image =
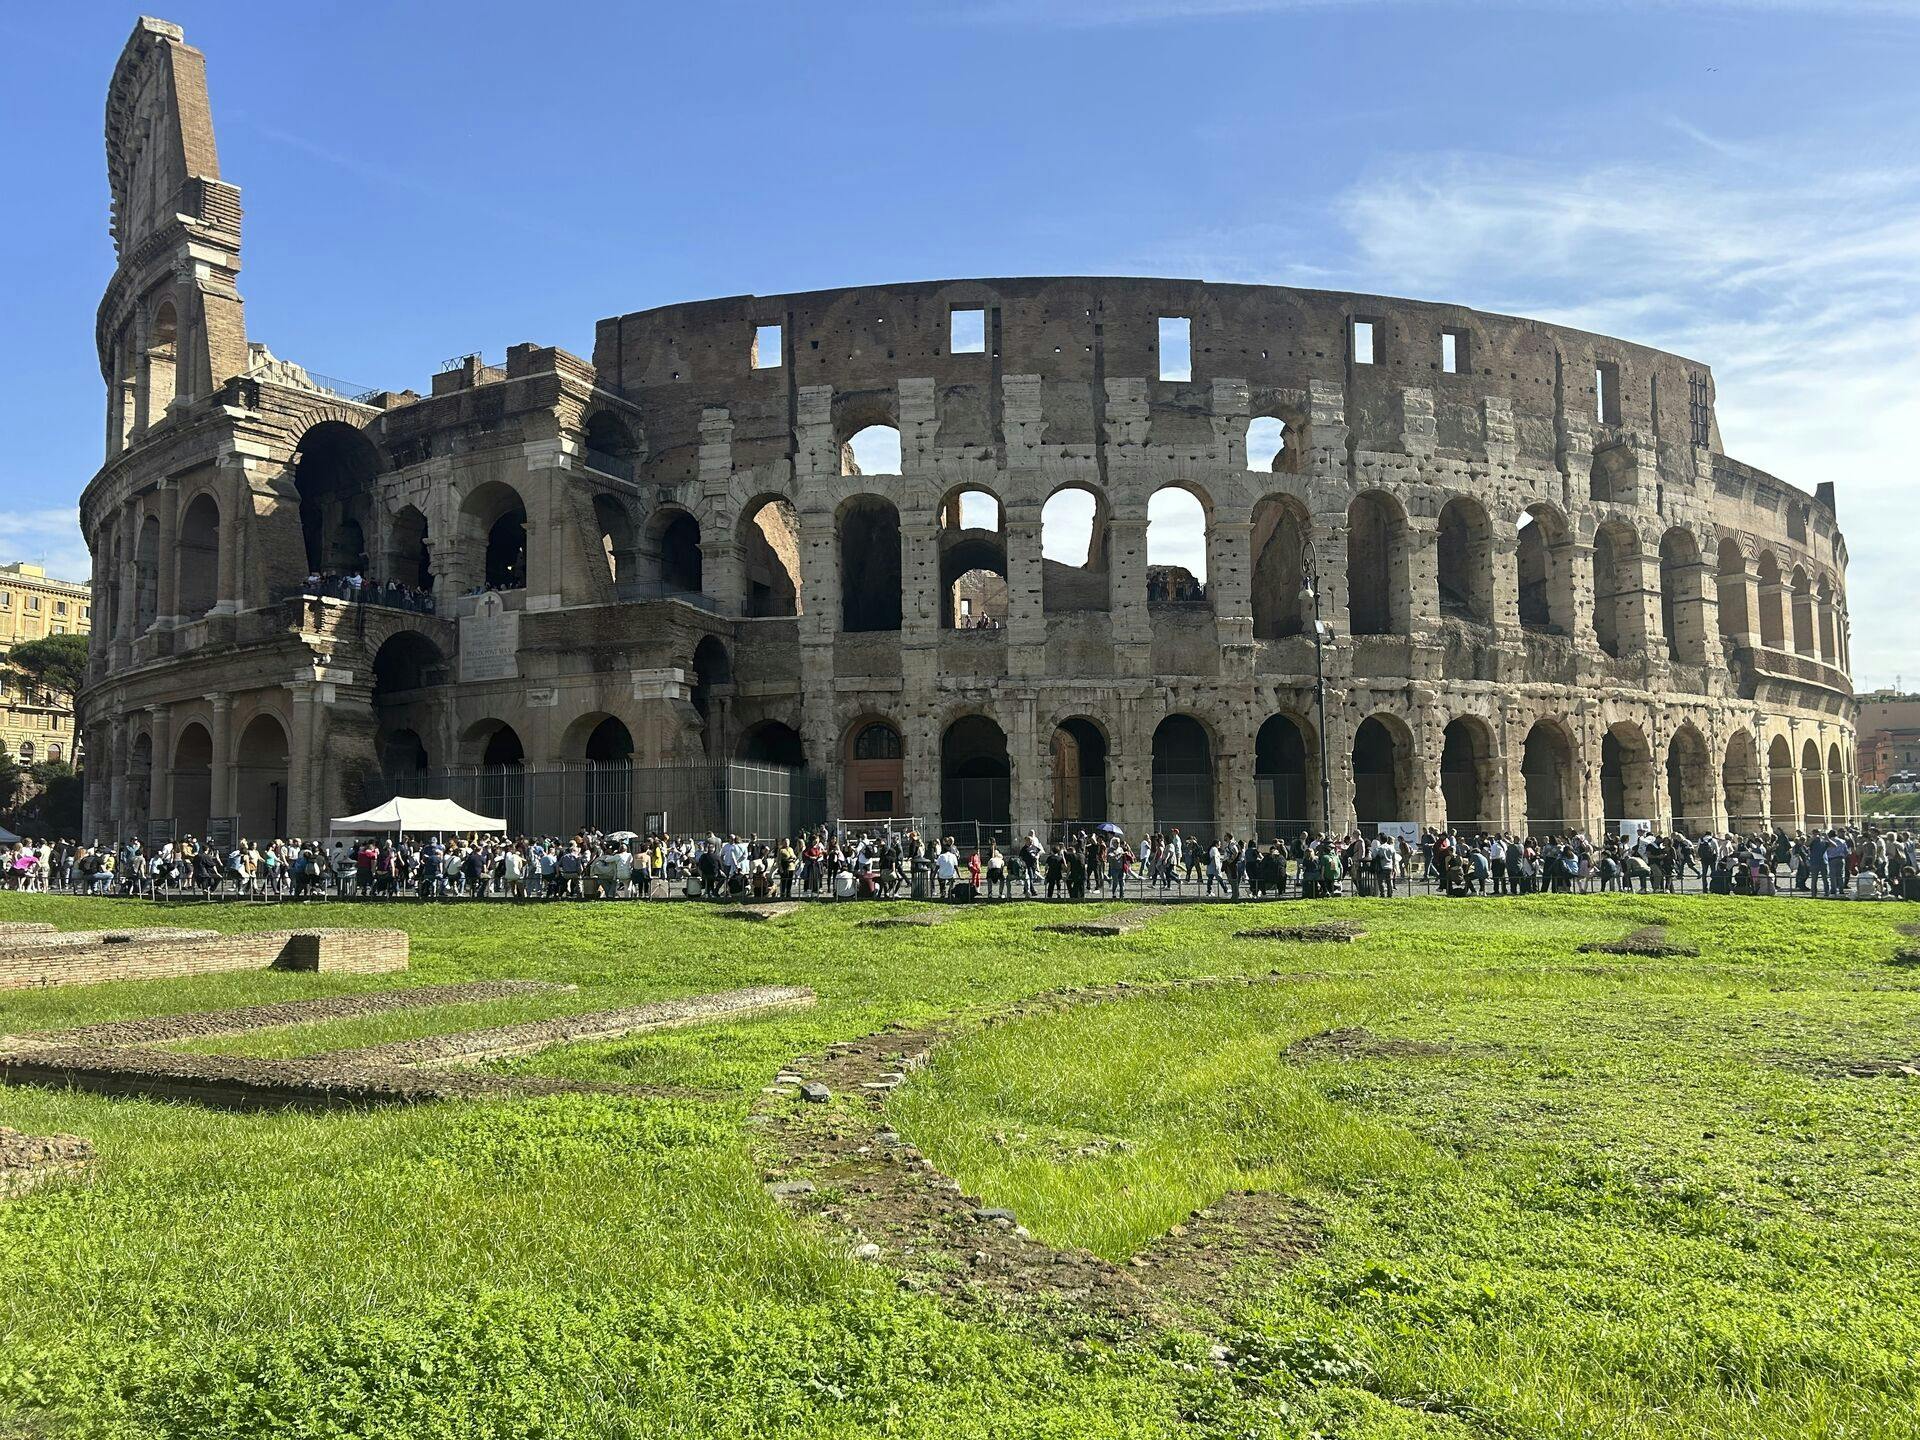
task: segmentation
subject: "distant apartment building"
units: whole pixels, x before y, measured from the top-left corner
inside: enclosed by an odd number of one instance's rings
[[[91,593],[89,585],[48,577],[40,565],[23,562],[0,566],[0,657],[15,645],[62,633],[88,634],[91,626]],[[0,739],[8,753],[23,764],[41,761],[73,761],[75,745],[74,717],[71,698],[23,685],[10,675],[0,672]]]
[[[1920,695],[1883,690],[1859,696],[1858,728],[1862,784],[1885,787],[1897,773],[1920,771]]]

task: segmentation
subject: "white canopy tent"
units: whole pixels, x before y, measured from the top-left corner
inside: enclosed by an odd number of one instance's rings
[[[506,832],[507,826],[505,819],[485,817],[470,811],[452,800],[411,797],[396,797],[382,805],[357,815],[334,818],[331,823],[334,834],[391,833]]]

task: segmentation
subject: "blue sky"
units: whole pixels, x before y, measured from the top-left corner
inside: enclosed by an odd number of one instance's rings
[[[1728,449],[1805,487],[1834,480],[1850,549],[1857,680],[1920,679],[1912,632],[1912,514],[1920,404],[1920,0],[1431,0],[954,0],[941,4],[173,4],[163,9],[207,55],[224,175],[243,189],[249,333],[282,355],[366,386],[422,387],[445,357],[532,339],[588,353],[597,317],[691,297],[948,276],[1065,273],[1157,274],[1384,291],[1562,320],[1701,357],[1715,367]],[[0,231],[10,361],[0,362],[0,555],[85,573],[71,504],[100,460],[104,402],[90,326],[111,265],[101,127],[105,84],[138,9],[73,2],[14,9],[0,87],[0,153],[12,214]]]

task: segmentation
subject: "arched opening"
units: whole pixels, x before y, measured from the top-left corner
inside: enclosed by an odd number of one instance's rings
[[[1210,523],[1205,503],[1194,492],[1178,486],[1165,486],[1151,494],[1148,504],[1147,547],[1147,598],[1151,606],[1209,607],[1207,554]]]
[[[386,733],[380,743],[379,752],[382,776],[390,795],[414,797],[427,795],[431,756],[425,743],[417,731],[410,728],[399,728]]]
[[[1406,518],[1397,502],[1381,491],[1368,491],[1356,497],[1349,507],[1347,568],[1349,627],[1354,635],[1405,634],[1409,627],[1408,604],[1410,595]]]
[[[898,728],[889,720],[869,718],[852,725],[845,740],[842,814],[851,819],[877,819],[898,817],[905,813],[904,770],[904,741]]]
[[[174,303],[168,299],[159,305],[153,315],[146,357],[148,404],[148,425],[156,426],[166,421],[170,409],[177,396],[178,368],[178,324]]]
[[[1828,822],[1825,776],[1817,744],[1810,738],[1803,742],[1801,753],[1802,802],[1803,826],[1809,830],[1824,828]]]
[[[1750,634],[1752,619],[1748,612],[1746,574],[1746,562],[1737,542],[1731,538],[1723,538],[1718,544],[1716,586],[1718,606],[1718,628],[1722,637],[1743,638]]]
[[[1215,778],[1211,739],[1205,726],[1192,715],[1176,714],[1165,717],[1155,730],[1152,742],[1152,788],[1155,831],[1164,835],[1177,828],[1185,838],[1210,841],[1215,837]]]
[[[1541,720],[1530,729],[1523,746],[1522,767],[1525,795],[1527,833],[1537,837],[1570,831],[1580,827],[1579,778],[1574,765],[1572,748],[1564,730],[1556,722]]]
[[[1312,521],[1303,504],[1292,496],[1266,496],[1253,508],[1251,537],[1253,561],[1251,602],[1255,639],[1278,639],[1306,633],[1310,616],[1310,603],[1302,599],[1306,555],[1311,541]]]
[[[1839,652],[1837,640],[1837,621],[1832,583],[1823,576],[1817,584],[1816,597],[1818,622],[1819,658],[1828,665],[1837,665],[1839,661]]]
[[[1109,610],[1110,604],[1109,516],[1105,496],[1090,488],[1067,485],[1051,495],[1042,508],[1043,606],[1045,613]]]
[[[386,566],[383,578],[422,593],[431,592],[433,585],[427,518],[416,506],[406,505],[389,522]]]
[[[525,778],[524,772],[525,752],[520,737],[511,725],[496,719],[486,719],[469,726],[463,738],[463,746],[478,766],[475,809],[483,815],[505,819],[510,833],[524,833],[526,829]]]
[[[943,733],[941,755],[942,807],[941,830],[964,847],[994,837],[1004,840],[1011,839],[1011,765],[1004,730],[988,716],[973,714],[957,718]]]
[[[1759,597],[1760,644],[1764,647],[1779,650],[1785,647],[1784,587],[1777,559],[1771,551],[1763,551],[1759,557],[1757,569],[1757,582]]]
[[[1622,656],[1640,640],[1637,610],[1641,597],[1638,538],[1630,527],[1620,522],[1609,522],[1596,531],[1593,546],[1593,625],[1596,642],[1604,654]]]
[[[325,577],[365,572],[368,566],[366,536],[371,525],[375,482],[380,458],[370,438],[352,426],[340,421],[324,421],[307,430],[295,458],[295,486],[309,571]]]
[[[1052,788],[1052,818],[1056,823],[1070,826],[1095,825],[1108,819],[1108,741],[1102,728],[1084,716],[1065,719],[1054,730],[1049,747]]]
[[[1703,664],[1707,660],[1706,643],[1704,568],[1697,543],[1691,532],[1675,527],[1663,534],[1660,549],[1660,596],[1662,631],[1668,654],[1676,663]]]
[[[1489,731],[1483,722],[1471,717],[1457,717],[1445,727],[1440,764],[1441,788],[1448,830],[1475,832],[1488,828],[1490,818],[1486,801],[1492,768],[1492,747]]]
[[[1814,633],[1813,598],[1811,581],[1804,569],[1796,566],[1791,576],[1793,649],[1798,655],[1811,656],[1814,652]]]
[[[1486,511],[1474,500],[1458,496],[1449,500],[1440,512],[1437,540],[1438,604],[1440,615],[1479,624],[1492,623],[1492,583],[1491,524]]]
[[[265,713],[256,715],[241,734],[234,771],[234,792],[239,834],[263,843],[270,838],[284,838],[287,830],[287,795],[289,768],[289,746],[286,731],[275,716]]]
[[[1521,514],[1517,532],[1518,611],[1522,628],[1540,633],[1569,635],[1573,608],[1571,567],[1569,561],[1570,532],[1564,517],[1551,506],[1536,503]]]
[[[370,786],[363,797],[369,808],[393,795],[426,795],[430,757],[421,733],[437,733],[434,690],[448,681],[448,663],[437,645],[419,632],[399,631],[384,642],[374,656],[372,699],[384,794],[375,794]]]
[[[586,828],[609,831],[632,827],[632,804],[634,740],[626,724],[616,716],[604,715],[583,717],[573,725],[572,732],[586,731],[583,739],[576,740],[586,767],[579,772],[581,825]]]
[[[1249,472],[1270,473],[1286,468],[1286,426],[1282,419],[1270,415],[1254,416],[1248,422],[1245,434],[1246,467]]]
[[[623,418],[611,411],[602,410],[588,417],[583,428],[586,462],[593,470],[631,482],[636,479],[639,447],[632,429]]]
[[[1740,730],[1729,738],[1722,764],[1722,783],[1728,827],[1737,832],[1752,833],[1765,827],[1765,793],[1760,771],[1758,755],[1753,736]]]
[[[1830,743],[1828,751],[1828,814],[1832,823],[1838,825],[1846,823],[1854,817],[1847,777],[1840,749],[1837,743]]]
[[[211,611],[217,602],[220,577],[220,516],[217,503],[210,494],[201,493],[185,508],[179,524],[176,587],[176,602],[180,616],[187,620],[198,619]]]
[[[1352,754],[1355,818],[1363,833],[1373,834],[1380,822],[1409,819],[1405,809],[1406,791],[1401,784],[1407,759],[1401,735],[1380,716],[1370,716],[1356,730]]]
[[[1602,739],[1600,776],[1603,820],[1607,834],[1618,833],[1620,822],[1630,820],[1652,823],[1657,819],[1650,746],[1639,727],[1622,721],[1611,726]]]
[[[732,682],[730,657],[723,643],[715,636],[709,635],[702,638],[693,652],[692,663],[691,703],[699,719],[703,752],[710,757],[723,756],[727,747],[723,744],[727,726],[726,707],[730,699]]]
[[[523,508],[515,508],[496,519],[488,529],[484,565],[484,583],[489,590],[512,590],[525,588],[527,580],[527,547],[526,516]]]
[[[697,595],[703,592],[703,558],[701,546],[701,526],[689,512],[676,510],[664,513],[664,522],[659,532],[661,589],[664,596]]]
[[[1007,568],[1003,510],[997,496],[979,487],[963,487],[952,492],[941,502],[939,538],[944,629],[999,629],[1005,626],[1008,612]]]
[[[750,617],[791,617],[802,613],[799,516],[794,504],[782,497],[770,497],[747,507],[740,519],[737,537],[741,564],[743,613]]]
[[[899,428],[888,424],[872,424],[857,430],[841,446],[841,474],[847,476],[898,475],[902,473],[902,443]]]
[[[184,727],[175,742],[172,769],[173,820],[181,836],[205,837],[209,827],[212,782],[213,748],[210,734],[204,726],[195,721]]]
[[[839,547],[842,631],[857,633],[897,631],[902,628],[902,551],[898,510],[890,500],[874,495],[852,496],[840,506],[836,520]]]
[[[136,635],[145,633],[157,619],[159,564],[159,523],[150,513],[142,521],[138,532],[135,550],[135,585],[134,630]]]
[[[1290,715],[1278,714],[1269,717],[1257,732],[1255,758],[1256,815],[1259,834],[1263,839],[1301,834],[1313,828],[1316,813],[1308,775],[1308,746],[1301,725]]]
[[[133,741],[128,759],[127,772],[126,806],[131,829],[137,834],[142,832],[149,815],[148,810],[151,793],[154,758],[151,735],[143,731]],[[105,764],[105,757],[99,757],[100,763]]]
[[[786,723],[775,720],[764,720],[752,726],[741,735],[737,748],[737,758],[745,762],[799,769],[805,766],[804,744],[798,732]]]
[[[1667,795],[1671,812],[1667,828],[1689,836],[1697,836],[1716,829],[1713,807],[1713,779],[1709,749],[1703,736],[1692,725],[1682,725],[1675,732],[1669,743],[1666,765]]]
[[[604,492],[594,496],[593,504],[595,524],[608,576],[616,587],[632,585],[640,580],[637,530],[629,503],[623,496]]]
[[[1769,806],[1773,826],[1778,829],[1789,830],[1797,827],[1799,795],[1791,747],[1784,737],[1776,736],[1769,746],[1768,756]]]

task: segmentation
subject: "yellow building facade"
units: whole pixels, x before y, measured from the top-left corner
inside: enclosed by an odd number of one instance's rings
[[[62,633],[88,634],[91,626],[91,593],[88,585],[48,577],[41,566],[24,562],[0,566],[0,656],[15,645]],[[8,753],[23,764],[51,760],[73,763],[75,746],[74,717],[70,698],[25,687],[12,676],[0,674],[0,740]]]

